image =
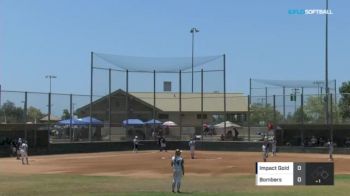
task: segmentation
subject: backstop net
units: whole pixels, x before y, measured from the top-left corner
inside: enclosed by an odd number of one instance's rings
[[[300,123],[309,124],[325,124],[326,120],[325,118],[326,104],[326,89],[325,81],[317,80],[277,80],[255,79],[250,80],[251,113],[252,119],[251,124],[260,125],[264,125],[268,122],[302,124]],[[328,110],[334,114],[333,119],[337,118],[336,109],[337,111],[336,80],[332,80],[328,82],[329,95],[328,102],[329,106]]]
[[[149,57],[137,57],[98,53],[91,53],[91,103],[77,110],[78,115],[82,116],[87,114],[103,122],[103,126],[96,135],[103,140],[129,140],[136,136],[142,139],[155,139],[160,136],[165,136],[169,139],[187,139],[196,135],[202,136],[203,124],[214,124],[224,121],[227,115],[225,82],[225,55],[197,57],[175,57],[171,58]],[[94,137],[94,129],[89,137]]]

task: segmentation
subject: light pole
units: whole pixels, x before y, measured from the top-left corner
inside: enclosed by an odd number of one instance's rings
[[[51,75],[46,75],[45,78],[49,78],[49,82],[50,86],[49,92],[51,93],[51,80],[57,78],[57,76]]]
[[[325,109],[326,125],[328,129],[329,127],[329,94],[328,77],[328,14],[325,14],[325,91],[326,95],[325,102]],[[330,132],[330,139],[332,143],[333,141],[333,132],[332,128],[334,127],[331,127]],[[328,0],[326,0],[326,9],[328,12]]]
[[[190,30],[190,32],[192,35],[192,94],[194,90],[194,84],[193,86],[194,82],[194,37],[195,33],[198,33],[199,31],[199,29],[198,29],[194,27]]]

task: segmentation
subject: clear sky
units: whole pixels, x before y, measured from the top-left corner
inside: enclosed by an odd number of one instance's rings
[[[162,57],[191,56],[191,35],[188,31],[195,26],[201,30],[196,36],[195,55],[201,56],[223,54],[227,54],[227,91],[249,93],[249,78],[303,80],[324,80],[324,62],[325,15],[288,15],[288,9],[324,9],[326,0],[180,0],[30,0],[0,0],[0,83],[5,90],[17,90],[47,92],[50,87],[45,75],[52,74],[58,76],[52,83],[53,92],[81,94],[89,94],[90,86],[90,51],[124,55]],[[329,17],[329,79],[336,79],[338,83],[349,80],[350,66],[350,0],[329,0],[329,7],[334,14]]]

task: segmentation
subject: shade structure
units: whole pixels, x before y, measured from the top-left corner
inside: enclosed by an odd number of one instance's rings
[[[79,119],[73,118],[72,119],[68,119],[62,120],[57,122],[58,125],[71,125],[69,124],[76,125],[85,125],[85,123]]]
[[[50,121],[60,121],[61,119],[61,117],[55,116],[51,114],[50,117]],[[45,122],[49,120],[48,115],[40,119],[40,121],[45,121]]]
[[[232,127],[236,128],[240,128],[241,126],[232,122],[228,121],[226,121],[226,127],[228,128]],[[220,123],[213,126],[216,128],[224,128],[225,127],[225,123],[223,122]]]
[[[177,124],[175,122],[171,121],[167,121],[162,124],[164,126],[169,126],[169,127],[173,126],[177,126]]]
[[[139,126],[144,125],[144,122],[139,119],[126,119],[128,120],[123,120],[122,122],[124,126],[129,126],[127,125],[132,126]]]
[[[158,125],[162,124],[162,122],[158,120],[154,119],[152,119],[150,120],[145,122],[145,124],[152,125]]]
[[[92,126],[93,125],[103,125],[103,122],[102,121],[92,117],[88,116],[87,117],[79,118],[78,120],[82,121],[83,123],[89,125],[91,121]]]

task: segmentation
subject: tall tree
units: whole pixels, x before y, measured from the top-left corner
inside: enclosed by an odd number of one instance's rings
[[[70,112],[69,113],[68,109],[64,109],[63,112],[61,119],[63,120],[68,119],[72,118],[71,117]]]
[[[338,106],[339,106],[340,114],[343,120],[348,120],[350,117],[350,81],[346,82],[343,82],[340,88],[339,87],[339,91],[341,95],[341,97]]]
[[[304,105],[304,111],[307,117],[308,121],[308,123],[323,123],[325,122],[324,101],[321,96],[311,96],[306,99],[305,107]],[[304,122],[307,123],[307,121]]]
[[[30,106],[27,111],[27,121],[34,122],[32,123],[37,123],[39,119],[43,118],[44,115],[43,114],[40,110],[32,106]]]
[[[268,104],[265,106],[264,104],[258,103],[254,103],[253,105],[252,103],[251,109],[250,122],[255,125],[261,124],[262,123],[266,124],[268,122],[273,122],[274,120],[274,113],[275,111],[276,118],[276,122],[279,122],[283,120],[283,115],[278,111],[273,109],[272,105]]]
[[[3,118],[3,123],[23,123],[24,117],[24,112],[23,108],[19,107],[16,107],[14,103],[8,100],[2,105],[2,106],[0,110],[0,114]]]

